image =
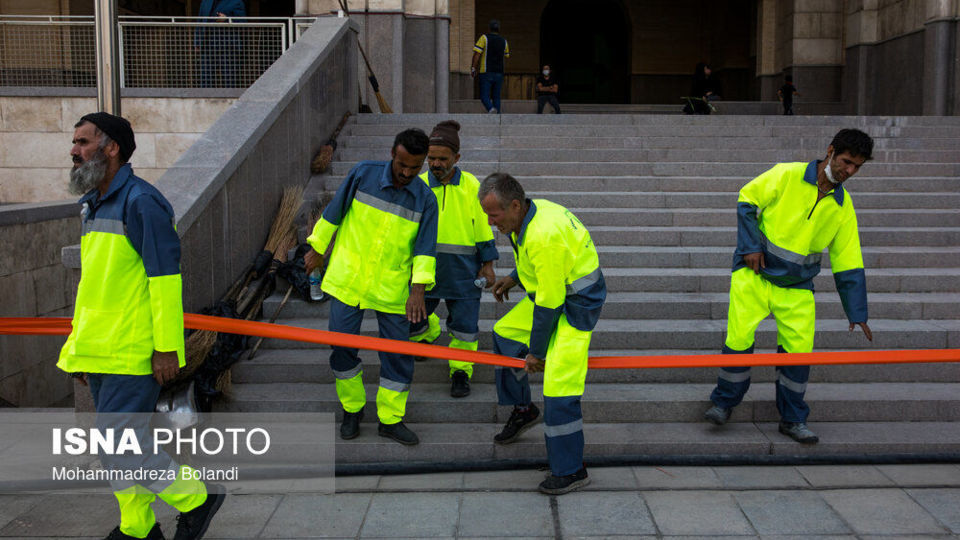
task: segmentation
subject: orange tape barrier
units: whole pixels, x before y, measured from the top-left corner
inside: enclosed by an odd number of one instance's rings
[[[919,350],[876,350],[787,354],[767,353],[736,355],[722,354],[590,357],[589,368],[598,369],[720,367],[726,366],[823,365],[947,362],[960,362],[960,349],[923,349]],[[339,333],[291,326],[186,313],[184,319],[186,328],[372,350],[509,367],[523,367],[523,360],[484,352],[469,351],[440,346]],[[0,335],[68,335],[72,329],[71,318],[0,318]]]

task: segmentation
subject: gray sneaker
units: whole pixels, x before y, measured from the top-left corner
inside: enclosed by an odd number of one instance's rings
[[[704,419],[718,426],[723,425],[727,422],[730,417],[733,408],[724,408],[717,405],[712,405],[704,414]]]
[[[799,443],[806,444],[815,444],[819,441],[819,437],[807,427],[805,423],[799,422],[798,423],[781,421],[779,424],[779,432],[788,436]]]

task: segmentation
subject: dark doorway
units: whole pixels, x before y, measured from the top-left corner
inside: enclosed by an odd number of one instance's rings
[[[541,18],[540,49],[541,53],[540,64],[550,64],[557,74],[562,103],[630,103],[629,59],[631,47],[629,18],[621,2],[617,0],[595,0],[588,2],[573,0],[551,0],[544,10]]]

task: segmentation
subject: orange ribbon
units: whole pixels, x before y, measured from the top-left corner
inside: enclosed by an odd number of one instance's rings
[[[876,350],[785,354],[763,353],[744,355],[705,354],[701,355],[605,356],[590,358],[588,368],[595,369],[676,368],[738,366],[821,365],[949,362],[960,361],[960,349],[921,349],[917,350]],[[524,360],[484,352],[472,351],[433,345],[289,326],[187,313],[183,318],[186,328],[371,350],[508,367],[524,367]],[[53,317],[49,318],[0,318],[0,335],[68,335],[72,329],[71,318]]]

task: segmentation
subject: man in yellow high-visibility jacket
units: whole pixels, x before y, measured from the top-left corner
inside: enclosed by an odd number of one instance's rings
[[[740,191],[738,207],[738,236],[731,281],[726,339],[723,354],[748,354],[753,352],[755,329],[772,311],[777,323],[778,353],[812,353],[815,328],[813,278],[820,272],[821,253],[828,248],[834,278],[851,331],[859,324],[868,340],[873,340],[868,324],[867,291],[855,211],[852,198],[842,185],[872,156],[873,141],[867,134],[855,129],[843,129],[837,133],[828,147],[826,160],[803,163],[781,163],[749,182]],[[810,408],[803,400],[809,376],[810,366],[778,366],[777,370],[776,401],[780,416],[779,431],[800,443],[814,444],[820,439],[806,424]],[[717,385],[710,397],[714,405],[705,412],[705,419],[719,426],[727,422],[733,408],[741,402],[750,384],[750,367],[723,367],[719,372]]]
[[[152,448],[148,415],[154,412],[162,384],[174,378],[185,362],[180,263],[180,242],[174,227],[173,208],[159,191],[134,173],[128,161],[136,147],[133,131],[127,119],[105,113],[93,113],[84,116],[75,126],[71,154],[74,164],[69,189],[82,197],[81,277],[76,298],[73,328],[61,352],[57,366],[89,386],[97,413],[97,429],[134,429],[140,448]],[[100,456],[105,469],[135,472],[140,469],[154,471],[163,479],[147,485],[129,481],[110,481],[121,509],[120,523],[107,539],[164,538],[150,505],[158,497],[180,511],[176,539],[200,539],[223,501],[226,494],[209,492],[202,481],[193,479],[194,469],[176,464],[165,452],[134,457]]]
[[[586,485],[589,480],[583,461],[584,440],[581,400],[585,384],[590,339],[606,298],[606,286],[595,247],[588,231],[570,211],[550,201],[527,199],[521,184],[508,174],[497,173],[487,177],[481,184],[478,196],[490,222],[509,237],[515,254],[516,271],[496,282],[493,288],[494,297],[502,303],[512,286],[522,285],[527,295],[493,326],[495,353],[525,359],[525,368],[496,368],[496,383],[500,405],[513,405],[514,409],[503,430],[493,438],[497,444],[510,444],[539,420],[539,412],[532,402],[528,373],[544,371],[544,430],[548,457],[552,474],[539,485],[540,491],[549,494],[563,494]]]
[[[421,129],[409,129],[395,136],[391,161],[366,161],[358,163],[348,174],[306,241],[314,248],[305,255],[306,272],[322,265],[323,256],[336,232],[337,236],[321,286],[331,297],[329,331],[359,335],[365,308],[376,311],[380,337],[405,341],[409,339],[410,325],[426,318],[424,291],[433,286],[436,266],[437,216],[436,198],[424,182],[417,179],[427,154],[429,139]],[[402,422],[414,369],[413,356],[380,352],[380,384],[376,399],[379,421],[378,434],[406,445],[416,445],[420,439]],[[333,347],[329,362],[336,378],[336,390],[344,411],[340,429],[341,439],[358,437],[366,399],[358,351],[354,348]]]
[[[493,262],[498,256],[491,228],[478,200],[479,183],[475,176],[455,166],[460,157],[459,123],[449,120],[439,123],[431,132],[428,156],[429,171],[419,176],[432,190],[439,206],[436,285],[426,296],[427,319],[411,326],[411,341],[434,342],[441,334],[439,318],[434,312],[443,298],[448,312],[446,327],[451,339],[449,347],[475,351],[478,347],[478,324],[482,286],[492,287],[495,280]],[[473,363],[450,360],[451,396],[457,398],[464,397],[470,394],[469,381],[473,373]]]

